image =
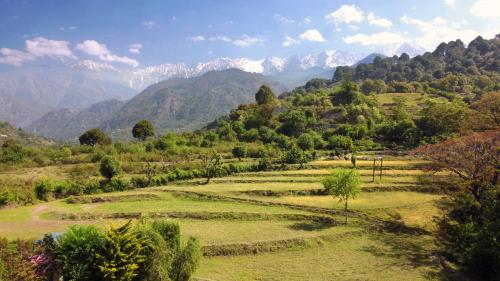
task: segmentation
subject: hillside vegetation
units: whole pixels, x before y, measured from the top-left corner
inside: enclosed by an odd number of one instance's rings
[[[118,116],[136,116],[126,122],[116,121],[121,133],[136,141],[113,141],[107,133],[96,127],[80,133],[79,144],[25,145],[10,139],[0,147],[0,204],[8,206],[0,209],[0,234],[8,239],[0,241],[0,253],[16,253],[0,256],[5,269],[0,275],[8,280],[24,280],[22,276],[33,276],[30,281],[46,280],[50,274],[62,273],[68,280],[76,272],[91,280],[117,272],[108,264],[120,262],[120,270],[139,280],[283,280],[372,280],[500,280],[500,259],[499,230],[500,190],[498,168],[500,140],[500,94],[498,69],[491,69],[492,62],[476,65],[480,74],[463,74],[451,68],[443,68],[443,78],[424,80],[405,78],[364,79],[356,76],[354,68],[344,69],[353,72],[340,80],[312,79],[303,86],[277,96],[271,86],[258,85],[245,104],[241,104],[226,114],[194,132],[162,133],[168,121],[177,116],[164,108],[189,109],[187,117],[197,116],[193,108],[204,106],[215,112],[214,104],[202,103],[214,98],[219,85],[231,84],[230,89],[241,89],[240,84],[228,82],[216,71],[190,81],[175,80],[157,84],[118,110]],[[477,39],[458,56],[459,62],[483,42],[488,48],[484,58],[498,58],[498,37],[490,40]],[[192,91],[201,83],[215,91],[178,96],[169,89]],[[30,240],[55,231],[63,235],[48,235],[37,245]],[[225,92],[220,103],[233,102],[232,92]],[[247,73],[229,71],[246,82]],[[92,261],[79,266],[82,255]],[[378,59],[364,68],[375,68]],[[259,82],[260,76],[256,77],[247,87]],[[476,83],[486,76],[490,83]],[[456,77],[460,87],[452,85]],[[422,58],[408,59],[409,64]]]

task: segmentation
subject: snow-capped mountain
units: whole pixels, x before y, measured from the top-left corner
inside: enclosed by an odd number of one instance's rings
[[[236,68],[248,72],[269,75],[279,74],[284,72],[306,70],[313,68],[331,69],[340,65],[352,65],[364,57],[364,54],[332,50],[324,52],[302,55],[297,55],[286,58],[272,57],[254,60],[246,58],[218,58],[214,60],[189,66],[183,63],[175,64],[163,64],[129,71],[123,74],[129,86],[134,89],[141,90],[150,85],[171,78],[186,78],[199,76],[209,71],[215,71]]]
[[[418,45],[414,44],[404,43],[398,47],[394,53],[399,56],[400,55],[404,53],[408,54],[410,57],[414,57],[418,55],[421,55],[427,51],[422,47]]]
[[[83,60],[71,65],[70,66],[70,67],[76,69],[80,69],[92,71],[107,71],[118,72],[120,71],[111,65],[106,63],[102,63],[90,60]]]

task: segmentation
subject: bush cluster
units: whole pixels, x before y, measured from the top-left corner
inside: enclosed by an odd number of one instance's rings
[[[191,237],[183,246],[181,241],[179,224],[163,220],[153,221],[142,221],[136,224],[130,222],[118,227],[111,227],[104,231],[93,226],[73,226],[60,236],[46,235],[43,239],[36,242],[18,240],[10,246],[6,239],[0,240],[0,280],[22,280],[27,281],[58,280],[61,275],[64,280],[106,280],[129,281],[185,281],[189,280],[197,268],[201,255],[201,249],[197,240]]]

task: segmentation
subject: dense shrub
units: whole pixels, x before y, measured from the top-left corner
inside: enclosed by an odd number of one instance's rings
[[[247,153],[247,150],[245,146],[243,146],[239,145],[241,146],[236,146],[232,149],[232,153],[234,157],[237,157],[241,162],[241,158],[242,158],[246,157]]]
[[[26,152],[19,142],[12,140],[8,139],[10,140],[5,141],[0,148],[0,163],[4,163],[15,164],[21,163],[25,158],[26,156]]]
[[[99,170],[102,176],[109,180],[120,173],[121,169],[121,165],[120,164],[116,159],[111,156],[108,155],[103,157],[100,161],[100,165]]]
[[[95,226],[80,226],[76,225],[70,227],[58,240],[58,246],[56,251],[57,261],[60,267],[65,280],[83,280],[85,281],[100,280],[99,268],[97,264],[96,265],[98,251],[103,247],[104,241],[104,236]]]
[[[352,151],[353,147],[353,142],[351,138],[347,136],[335,135],[331,136],[328,140],[328,148],[333,150],[335,154],[339,155]]]
[[[45,179],[36,183],[35,188],[35,195],[37,199],[41,200],[45,200],[45,201],[49,199],[50,195],[53,191],[54,190],[52,182],[47,179]]]

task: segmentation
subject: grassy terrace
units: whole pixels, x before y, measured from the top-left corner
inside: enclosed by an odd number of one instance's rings
[[[419,177],[429,174],[418,167],[426,163],[420,161],[394,158],[385,162],[382,181],[378,177],[372,182],[371,161],[358,161],[358,166],[363,177],[363,188],[366,192],[350,202],[350,207],[354,212],[348,226],[338,223],[342,219],[341,204],[330,196],[306,193],[323,188],[319,180],[329,173],[332,167],[349,166],[351,161],[340,160],[311,162],[307,164],[315,169],[245,173],[224,178],[217,178],[207,185],[198,184],[202,179],[171,185],[114,193],[100,194],[0,210],[0,236],[12,238],[40,237],[43,233],[64,231],[71,224],[95,224],[103,227],[132,218],[152,216],[161,216],[179,221],[184,237],[193,236],[198,237],[204,246],[205,257],[196,276],[201,279],[218,280],[282,280],[283,275],[290,276],[287,280],[402,280],[426,280],[435,278],[437,267],[429,258],[433,249],[431,232],[435,229],[431,218],[439,213],[438,201],[443,195],[430,192],[419,192],[424,187]],[[35,177],[50,174],[65,179],[74,167],[59,169],[51,166],[34,171],[29,175]],[[0,178],[14,177],[29,180],[28,175],[8,171],[0,174]],[[399,227],[387,229],[382,222],[389,222]],[[400,188],[395,191],[387,188]]]

